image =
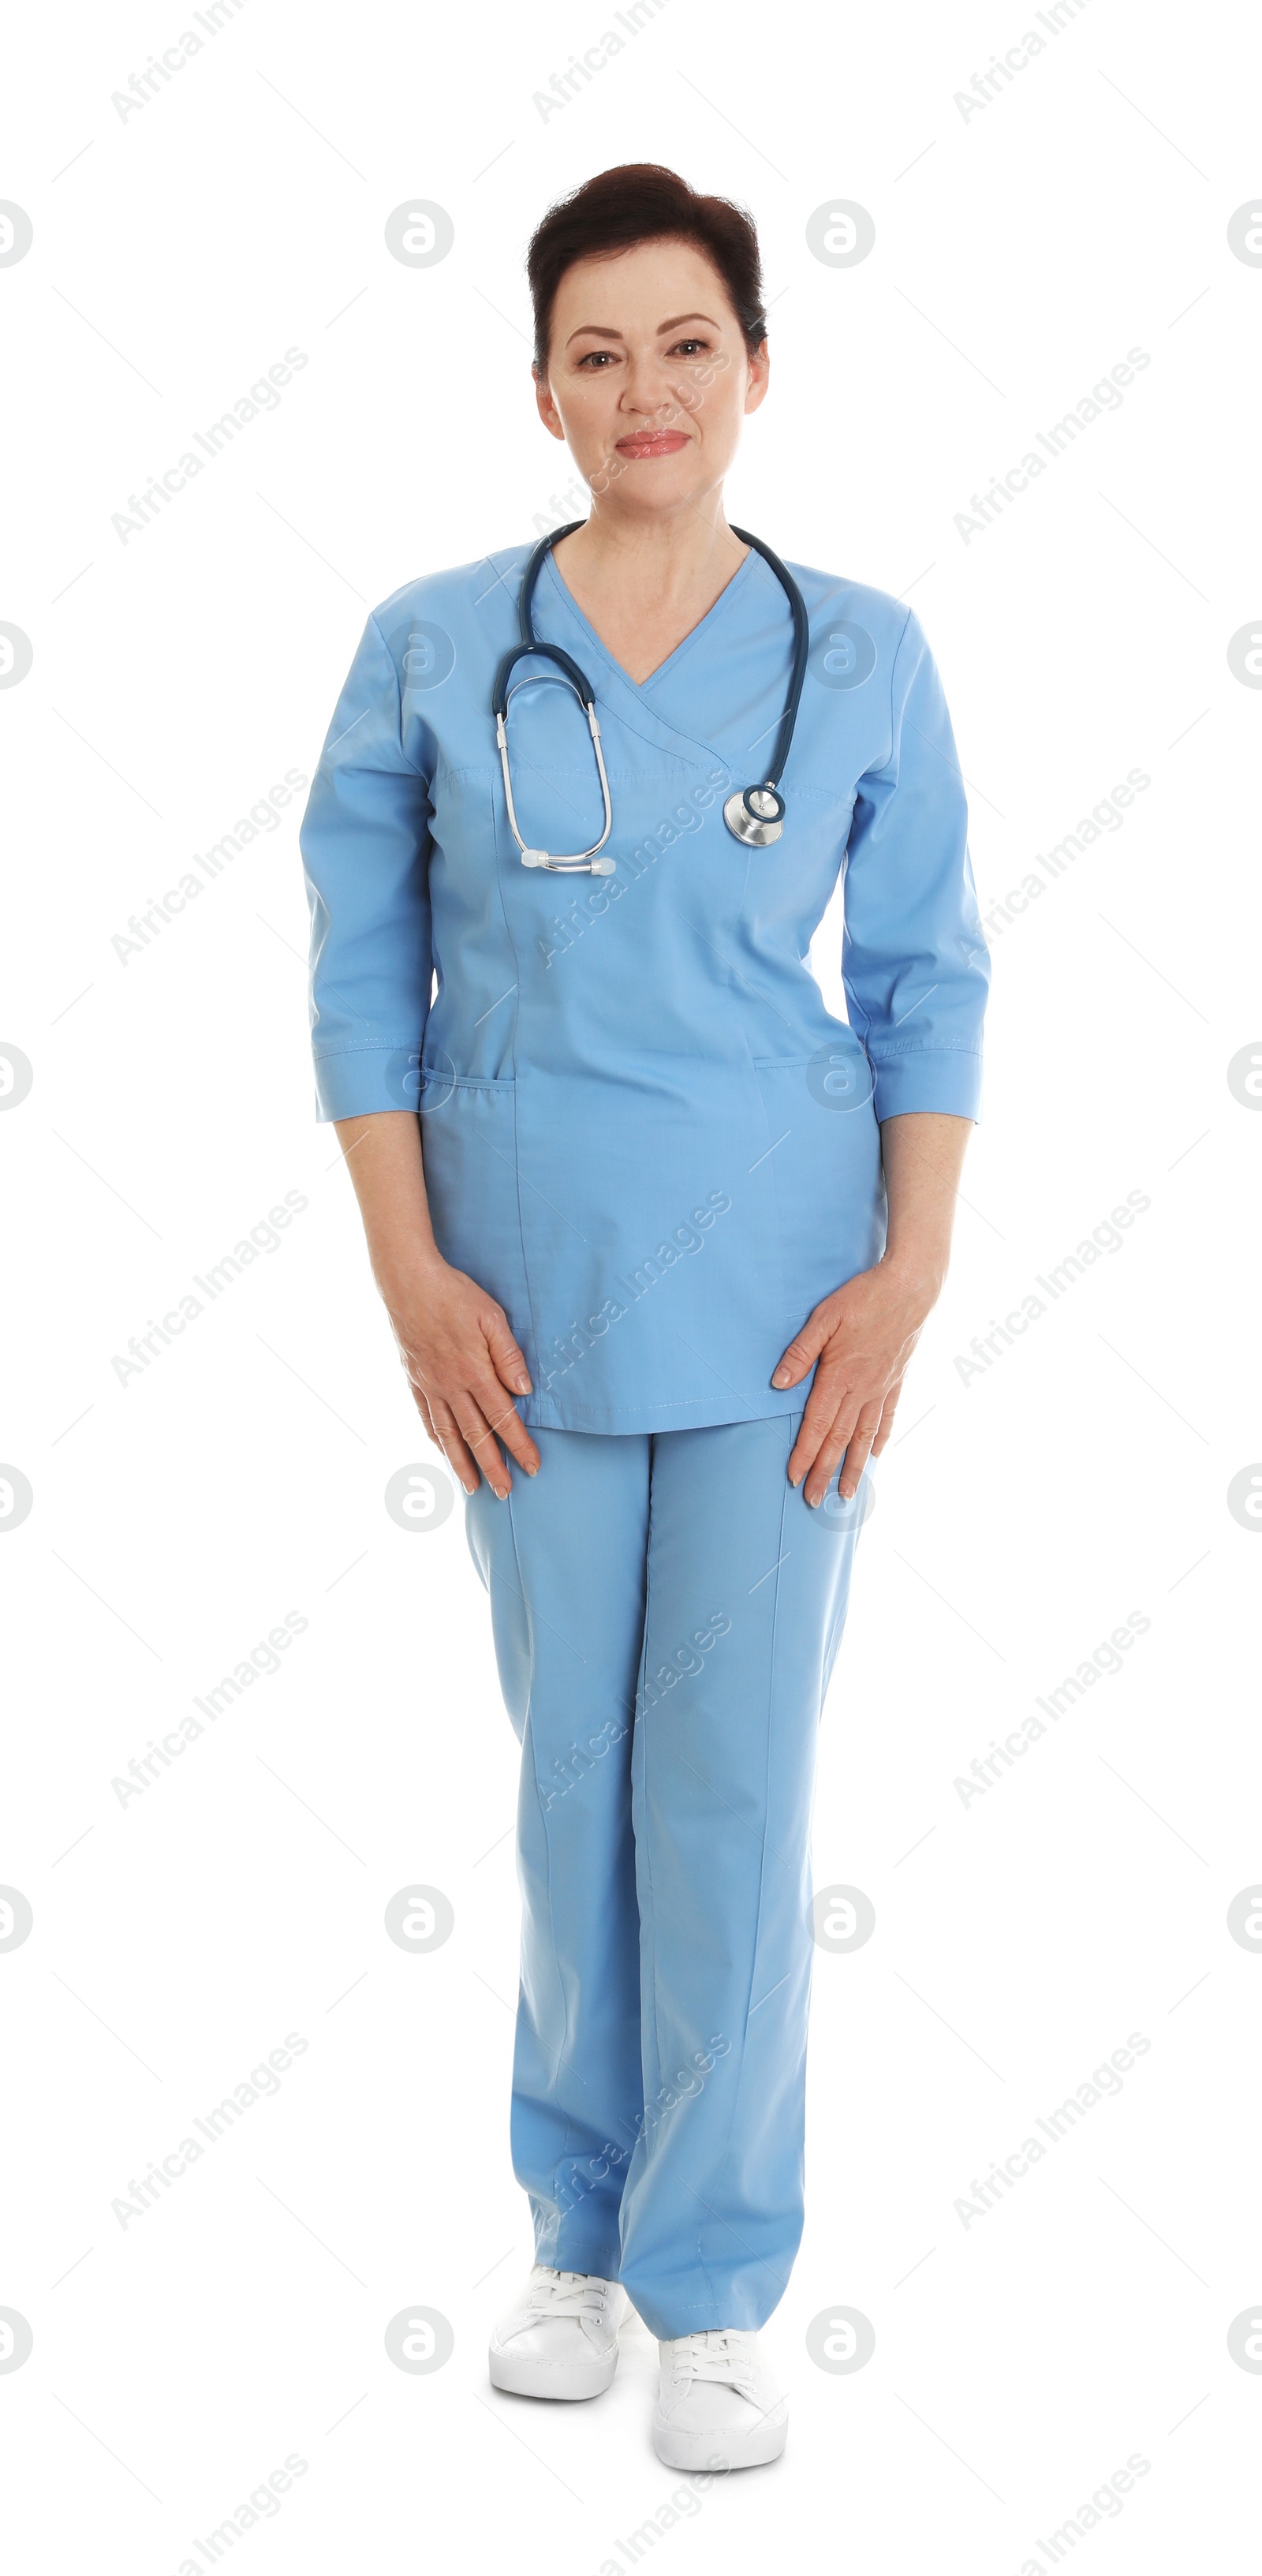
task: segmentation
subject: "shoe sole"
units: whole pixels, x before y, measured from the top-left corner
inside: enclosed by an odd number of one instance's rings
[[[512,2356],[493,2347],[488,2355],[491,2384],[504,2392],[535,2398],[569,2401],[585,2401],[604,2393],[612,2382],[617,2368],[618,2354],[616,2346],[609,2355],[580,2365],[548,2364]]]
[[[722,2472],[772,2463],[783,2453],[787,2441],[788,2419],[787,2410],[775,2410],[747,2433],[724,2441],[719,2431],[684,2432],[655,2419],[653,2426],[653,2446],[662,2464],[682,2470]]]

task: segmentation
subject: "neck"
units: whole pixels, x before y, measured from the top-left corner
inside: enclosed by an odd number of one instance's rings
[[[721,485],[671,511],[649,517],[630,515],[610,505],[610,496],[593,495],[589,521],[559,544],[556,553],[568,583],[575,578],[589,595],[617,592],[625,597],[649,597],[660,603],[687,599],[699,590],[723,588],[747,552],[726,521]]]

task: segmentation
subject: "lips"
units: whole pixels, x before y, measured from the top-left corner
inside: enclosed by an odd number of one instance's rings
[[[686,434],[678,432],[660,431],[633,434],[617,442],[617,453],[637,461],[673,455],[690,443]]]

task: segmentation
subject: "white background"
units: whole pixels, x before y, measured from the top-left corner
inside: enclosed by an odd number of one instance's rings
[[[545,118],[533,95],[616,21],[602,0],[476,12],[250,1],[144,108],[122,119],[110,96],[194,20],[179,0],[12,26],[1,193],[31,215],[33,247],[0,275],[8,364],[4,617],[32,640],[30,675],[0,697],[12,860],[0,1035],[32,1061],[33,1090],[0,1121],[10,1225],[2,1455],[30,1478],[35,1505],[0,1550],[21,1674],[10,1696],[1,1877],[34,1907],[31,1937],[0,1958],[8,2153],[0,2300],[31,2323],[31,2358],[0,2381],[13,2564],[171,2576],[291,2452],[308,2464],[277,2512],[220,2549],[258,2572],[410,2567],[760,2569],[766,2562],[1009,2576],[1135,2452],[1149,2464],[1119,2511],[1058,2545],[1113,2571],[1240,2563],[1262,2383],[1229,2355],[1228,2326],[1262,2296],[1258,2211],[1258,1959],[1228,1934],[1227,1907],[1261,1866],[1249,1582],[1260,1562],[1226,1488],[1262,1451],[1256,1376],[1256,1165],[1262,1129],[1225,1074],[1262,1023],[1247,855],[1262,696],[1230,672],[1227,642],[1257,616],[1258,268],[1231,254],[1226,225],[1257,183],[1257,62],[1246,12],[1089,2],[986,106],[965,117],[955,95],[1038,22],[1021,4],[819,12],[671,1],[577,97]],[[292,767],[308,776],[368,608],[412,575],[528,539],[571,473],[533,414],[522,251],[547,202],[600,167],[649,156],[750,205],[761,227],[772,307],[773,392],[749,430],[727,506],[783,553],[909,597],[940,660],[969,787],[983,913],[1135,766],[1152,784],[1037,903],[997,935],[985,1113],[968,1159],[952,1281],[926,1332],[868,1530],[823,1734],[815,1880],[866,1891],[877,1930],[854,1955],[818,1953],[812,2042],[807,2236],[769,2339],[794,2395],[784,2461],[682,2501],[647,2442],[654,2348],[638,2328],[601,2406],[545,2409],[488,2390],[485,2333],[530,2259],[506,2133],[516,1949],[513,1746],[460,1518],[408,1535],[383,1510],[386,1478],[425,1452],[375,1299],[334,1140],[311,1116],[296,806],[125,965],[112,939]],[[309,2043],[272,2096],[125,2229],[110,2206],[291,2031]],[[126,544],[110,521],[292,345],[309,358],[273,409]],[[310,1624],[272,1673],[124,1808],[110,1784],[291,1610]],[[110,1362],[289,1190],[309,1201],[281,1242],[125,1385]],[[968,543],[955,518],[1134,346],[1150,356],[1124,400]],[[1122,2088],[969,2226],[954,2205],[1134,2031],[1151,2043]],[[1129,1656],[976,1799],[952,1785],[1133,1611],[1152,1622]],[[1152,1202],[1126,1236],[976,1378],[954,1362],[1133,1191]],[[383,226],[411,190],[451,212],[454,249],[424,271],[389,256]],[[805,225],[833,191],[872,211],[876,247],[848,271],[811,255]],[[386,1938],[386,1901],[415,1880],[449,1896],[455,1933],[424,1957]],[[416,2302],[451,2321],[455,2353],[428,2376],[392,2364],[385,2326]],[[876,2353],[853,2375],[815,2365],[805,2328],[840,2303],[872,2320]],[[836,938],[818,966],[837,1005]]]

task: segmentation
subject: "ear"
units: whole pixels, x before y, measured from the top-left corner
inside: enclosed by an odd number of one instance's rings
[[[563,441],[565,434],[546,377],[541,377],[537,365],[532,367],[538,413],[544,425],[557,440]]]
[[[768,389],[770,361],[767,340],[763,340],[757,351],[747,357],[748,379],[744,404],[745,413],[750,414],[760,406]]]

